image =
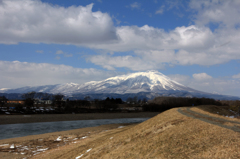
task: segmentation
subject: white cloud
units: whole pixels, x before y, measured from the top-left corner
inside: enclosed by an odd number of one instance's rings
[[[60,60],[58,59],[62,58],[58,55],[61,55],[61,54],[65,56],[63,57],[72,57],[73,55],[73,54],[65,52],[61,51],[63,50],[58,50],[58,52],[57,50],[55,54],[59,56],[56,57],[56,59]]]
[[[240,2],[232,0],[226,1],[204,1],[191,1],[190,7],[197,12],[194,20],[195,24],[190,26],[179,26],[172,30],[166,31],[160,28],[156,28],[146,25],[141,27],[137,26],[124,26],[114,27],[111,17],[107,13],[97,12],[92,12],[93,3],[85,7],[81,6],[73,6],[66,8],[58,6],[54,6],[38,1],[24,0],[20,1],[8,0],[2,0],[0,6],[0,43],[8,44],[21,42],[38,43],[48,43],[71,44],[85,46],[90,48],[104,50],[101,52],[124,52],[128,51],[133,52],[132,56],[121,55],[120,53],[116,56],[107,56],[108,61],[102,59],[106,55],[88,57],[88,60],[109,70],[113,70],[117,67],[125,67],[134,70],[139,70],[158,69],[168,65],[192,65],[194,64],[208,66],[225,63],[234,59],[240,59],[239,46],[240,36],[239,28],[240,22],[240,14],[239,9]],[[166,3],[166,9],[176,8],[182,5],[181,1],[176,1],[176,3]],[[207,26],[211,23],[216,23],[220,25],[216,30],[213,31]],[[130,5],[134,8],[142,7],[140,3],[136,2]],[[66,58],[73,55],[65,54]],[[117,60],[122,62],[116,65]],[[97,62],[98,57],[102,60]]]
[[[134,57],[129,55],[127,56],[114,56],[102,55],[98,55],[96,56],[89,56],[87,60],[88,60],[97,65],[99,65],[109,70],[115,70],[115,67],[131,68],[130,69],[135,71],[148,70],[159,68],[162,68],[161,65],[157,66],[152,63],[149,63],[147,62],[143,59]]]
[[[240,47],[239,43],[240,39],[240,34],[239,30],[240,22],[240,14],[239,10],[240,6],[240,2],[235,0],[225,1],[209,1],[191,1],[190,6],[193,9],[198,12],[197,13],[194,20],[196,25],[176,27],[174,30],[167,32],[163,29],[151,27],[147,25],[142,27],[134,26],[127,26],[117,27],[117,34],[120,40],[116,43],[105,44],[90,46],[89,47],[108,50],[111,52],[120,51],[132,51],[136,54],[131,58],[143,59],[144,63],[151,63],[151,66],[166,65],[192,65],[194,64],[208,66],[225,63],[236,59],[240,59],[240,52],[239,54]],[[220,25],[215,31],[211,31],[209,27],[209,23],[216,23]],[[180,0],[175,3],[171,3],[169,9],[174,8],[178,6],[182,6]],[[126,66],[124,67],[132,68],[132,65]],[[139,69],[144,70],[144,66],[140,67]],[[108,63],[106,60],[106,66]],[[115,67],[120,67],[116,65]]]
[[[60,56],[56,56],[55,58],[56,60],[60,60],[62,58]]]
[[[63,54],[65,53],[61,50],[59,50],[55,53],[58,54]]]
[[[87,69],[77,68],[65,65],[57,65],[45,63],[32,63],[15,61],[11,62],[7,61],[0,61],[0,72],[1,76],[0,81],[0,88],[16,88],[24,86],[34,86],[54,84],[59,84],[72,82],[81,84],[87,82],[94,80],[101,80],[117,75],[117,73],[110,71],[106,71],[90,68]]]
[[[186,75],[178,75],[180,74],[173,75],[169,75],[170,78],[182,84],[191,88],[205,92],[213,93],[217,93],[225,95],[240,96],[240,89],[239,91],[240,85],[240,81],[236,79],[234,79],[227,77],[222,77],[214,78],[204,73],[205,74],[193,74],[193,77],[188,76]],[[203,79],[205,80],[198,80],[200,79],[204,78]],[[197,78],[196,75],[199,75]],[[195,75],[196,78],[194,78]]]
[[[87,45],[90,47],[112,51],[119,51],[142,50],[150,50],[173,49],[184,49],[189,51],[202,49],[203,50],[210,47],[214,43],[213,35],[209,28],[202,27],[200,28],[194,25],[186,27],[177,27],[176,29],[166,33],[163,29],[156,28],[146,25],[145,25],[141,27],[135,26],[125,26],[117,27],[117,34],[119,38],[119,41],[115,43],[111,43],[95,45]]]
[[[164,30],[152,27],[146,25],[142,27],[132,26],[123,26],[117,28],[117,34],[120,40],[118,43],[112,43],[97,45],[87,45],[90,47],[100,49],[108,50],[109,52],[122,51],[133,51],[137,55],[131,58],[141,59],[145,59],[142,62],[147,64],[151,63],[152,66],[156,66],[165,64],[168,65],[192,65],[194,64],[211,66],[212,65],[224,63],[229,61],[233,59],[240,59],[240,55],[239,53],[240,47],[238,43],[240,40],[240,33],[236,31],[232,31],[234,32],[229,34],[223,32],[215,34],[207,27],[198,27],[194,25],[186,27],[177,27],[176,29],[169,32],[165,32]],[[137,69],[146,70],[149,68],[144,68],[144,64]],[[129,66],[124,67],[133,68],[129,62]],[[111,63],[111,59],[104,64]],[[120,65],[113,66],[119,67]]]
[[[227,0],[229,1],[221,0],[216,0],[212,1],[206,0],[197,1],[195,0],[191,0],[191,1],[189,6],[196,11],[198,11],[198,14],[196,14],[195,19],[196,24],[201,25],[205,25],[211,23],[217,23],[223,27],[235,27],[235,26],[240,24],[240,18],[239,14],[240,2],[239,0]]]
[[[131,4],[130,3],[130,7],[133,9],[140,9],[141,7],[141,3],[135,2]]]
[[[157,14],[163,14],[165,6],[163,5],[154,13]]]
[[[112,18],[113,19],[115,20],[117,25],[120,25],[121,21],[118,19],[116,19],[118,18],[113,15]]]
[[[132,58],[143,59],[145,63],[152,63],[153,66],[163,65],[191,65],[195,64],[199,65],[208,66],[225,63],[233,60],[240,59],[240,52],[239,54],[240,47],[239,43],[240,39],[240,34],[239,30],[240,22],[239,2],[235,1],[214,1],[191,1],[190,7],[198,11],[195,19],[196,25],[176,27],[174,30],[166,31],[160,28],[156,28],[146,25],[141,27],[135,26],[122,26],[116,28],[119,41],[115,43],[102,44],[98,45],[88,45],[89,47],[107,50],[111,52],[117,52],[132,51],[136,54]],[[206,17],[207,21],[203,21],[202,15],[208,15],[208,13],[219,8],[223,8],[225,14],[223,17],[219,16],[216,18]],[[219,23],[220,25],[215,31],[211,31],[209,27],[209,23]],[[131,65],[125,66],[131,69]],[[144,70],[144,67],[138,69]]]
[[[240,72],[239,74],[233,75],[232,78],[239,78],[240,80]]]
[[[41,50],[36,50],[37,53],[41,53],[41,54],[45,51]]]
[[[213,78],[209,75],[205,73],[197,73],[199,74],[194,74],[192,75],[195,80],[202,81],[211,79]]]
[[[172,9],[176,9],[174,10],[178,9],[177,10],[181,8],[185,8],[185,6],[183,4],[184,1],[180,0],[176,0],[172,1],[166,1],[166,4],[168,5],[166,5],[168,9],[168,10]]]
[[[0,43],[7,44],[16,44],[20,42],[35,43],[44,43],[73,44],[78,45],[86,43],[100,43],[112,41],[117,39],[117,38],[111,17],[107,13],[103,13],[99,11],[95,12],[92,12],[93,3],[85,7],[81,6],[71,6],[67,8],[62,7],[58,6],[54,6],[47,3],[44,3],[38,0],[23,0],[19,1],[13,0],[1,0],[0,7]]]

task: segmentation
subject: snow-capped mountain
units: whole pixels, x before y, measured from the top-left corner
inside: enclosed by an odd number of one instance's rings
[[[84,84],[68,83],[64,84],[50,85],[34,87],[29,86],[16,89],[0,89],[0,93],[26,93],[31,91],[49,93],[54,94],[61,93],[67,96],[77,97],[87,95],[91,96],[94,98],[105,98],[106,96],[119,97],[135,96],[135,95],[143,97],[147,97],[149,99],[161,95],[168,96],[197,97],[209,97],[219,99],[221,95],[212,94],[199,91],[192,89],[172,80],[168,77],[157,71],[149,71],[145,72],[140,72],[108,78],[108,79],[101,81],[94,81],[88,82]]]
[[[51,93],[55,94],[60,93],[68,95],[78,93],[110,93],[123,94],[130,93],[149,92],[158,93],[163,90],[188,91],[194,91],[194,90],[172,80],[168,77],[159,72],[155,71],[150,71],[146,72],[140,72],[124,75],[109,78],[105,80],[101,81],[94,81],[88,82],[84,84],[69,83],[63,84],[51,85],[32,87],[29,86],[16,89],[4,89],[0,92],[9,93],[25,93],[31,91]]]
[[[141,72],[118,76],[106,79],[106,80],[95,82],[96,81],[89,82],[79,86],[73,93],[110,93],[123,94],[130,93],[149,92],[158,93],[161,91],[171,90],[178,91],[194,91],[194,90],[172,80],[168,77],[159,72],[155,71],[150,71],[146,72]]]

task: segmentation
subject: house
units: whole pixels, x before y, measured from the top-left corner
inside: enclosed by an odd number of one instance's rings
[[[52,100],[43,100],[44,102],[44,104],[52,104]]]
[[[52,101],[48,99],[35,99],[34,103],[35,105],[38,104],[52,104]]]

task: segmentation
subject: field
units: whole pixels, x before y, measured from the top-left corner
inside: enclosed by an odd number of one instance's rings
[[[2,148],[0,154],[5,158],[21,158],[25,157],[34,158],[77,158],[133,158],[184,158],[240,158],[240,120],[235,118],[230,118],[220,115],[219,112],[226,113],[227,110],[220,107],[212,106],[200,106],[198,107],[191,107],[175,108],[162,113],[140,124],[128,125],[111,125],[92,128],[87,128],[69,131],[53,133],[22,138],[4,140],[0,140],[0,145],[9,144]],[[9,148],[14,144],[15,148]]]

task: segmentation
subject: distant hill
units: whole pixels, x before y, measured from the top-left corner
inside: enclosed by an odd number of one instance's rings
[[[31,91],[48,93],[53,94],[61,93],[67,96],[71,99],[81,99],[87,96],[94,99],[95,98],[104,99],[107,97],[119,98],[126,99],[130,97],[134,97],[152,99],[157,96],[163,96],[186,97],[202,97],[218,99],[233,100],[240,99],[239,97],[221,95],[208,93],[192,89],[181,84],[173,80],[168,77],[157,71],[149,71],[145,72],[140,72],[108,78],[108,79],[100,81],[93,81],[83,84],[69,83],[53,85],[49,85],[32,87],[28,86],[20,88],[14,89],[0,89],[0,93],[4,93],[5,95],[11,93],[26,93]]]

